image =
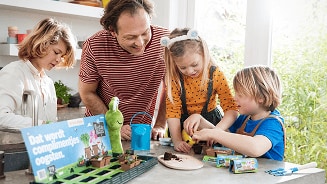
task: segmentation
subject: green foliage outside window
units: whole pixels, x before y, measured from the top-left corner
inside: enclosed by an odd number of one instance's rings
[[[296,49],[276,50],[274,56],[273,68],[276,69],[283,83],[283,96],[282,103],[278,108],[281,112],[285,120],[287,136],[287,146],[285,154],[285,161],[300,164],[305,164],[314,161],[318,162],[318,167],[327,170],[327,141],[326,137],[327,127],[327,42],[327,34],[321,38],[315,44],[310,46],[315,48],[314,52],[309,46],[297,45]],[[235,69],[239,69],[243,67],[242,62],[242,58],[236,58],[240,54],[234,53],[230,57],[219,60],[220,64],[224,66],[228,79],[231,85],[232,77],[237,73]]]
[[[283,96],[282,103],[278,108],[285,119],[287,138],[285,157],[285,161],[299,164],[303,164],[314,161],[318,162],[318,167],[326,170],[327,177],[327,141],[326,137],[327,127],[327,23],[327,1],[317,0],[274,0],[273,3],[275,7],[276,15],[274,16],[272,42],[272,67],[278,72],[283,84]],[[197,28],[205,39],[210,47],[211,54],[225,73],[231,87],[233,78],[237,71],[244,67],[244,31],[246,27],[245,19],[246,11],[246,1],[240,0],[236,1],[224,0],[226,1],[202,0],[198,2]]]
[[[287,142],[287,147],[285,157],[286,161],[303,164],[313,161],[318,162],[318,167],[327,170],[327,142],[326,138],[327,126],[327,42],[327,31],[316,38],[303,36],[303,38],[294,43],[291,49],[281,48],[274,51],[274,58],[273,67],[277,69],[280,76],[283,82],[283,102],[279,109],[286,118]]]

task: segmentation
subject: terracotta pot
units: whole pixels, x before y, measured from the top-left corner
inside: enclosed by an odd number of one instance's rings
[[[27,35],[28,34],[17,34],[17,40],[18,44],[22,42],[25,38]]]

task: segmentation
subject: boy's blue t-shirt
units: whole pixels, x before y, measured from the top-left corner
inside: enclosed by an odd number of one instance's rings
[[[284,133],[283,128],[279,121],[275,118],[271,117],[269,117],[261,123],[261,124],[254,135],[262,135],[266,137],[271,141],[272,145],[271,149],[267,152],[260,157],[276,160],[282,161],[284,157],[284,150],[285,152],[284,143]],[[229,128],[230,132],[235,133],[237,129],[241,127],[243,123],[247,116],[248,115],[240,115],[231,127]],[[246,132],[250,133],[261,120],[253,120],[249,119],[245,128]],[[284,122],[284,120],[281,116],[279,111],[278,110],[274,110],[271,114],[277,116]]]

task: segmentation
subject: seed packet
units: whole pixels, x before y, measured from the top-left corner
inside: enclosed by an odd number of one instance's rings
[[[230,162],[229,171],[236,174],[237,173],[248,173],[257,172],[258,170],[258,162],[256,158],[242,158],[240,159],[231,159]]]
[[[243,155],[217,155],[216,163],[216,167],[229,167],[230,163],[230,160],[233,159],[239,159],[243,158]]]
[[[233,150],[225,147],[216,147],[212,148],[209,148],[205,150],[205,154],[209,156],[214,156],[215,158],[218,154],[222,155],[220,154],[229,155],[233,155]]]

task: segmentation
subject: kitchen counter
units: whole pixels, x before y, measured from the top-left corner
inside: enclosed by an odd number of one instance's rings
[[[281,168],[288,168],[297,166],[296,164],[259,158],[258,160],[259,166],[258,172],[254,173],[236,174],[229,172],[227,168],[217,168],[214,163],[206,162],[202,168],[194,170],[176,170],[168,168],[159,163],[152,168],[152,169],[128,182],[128,183],[133,184],[163,183],[186,183],[190,184],[195,183],[204,183],[208,184],[215,183],[229,183],[233,184],[262,183],[268,184],[275,183],[308,184],[306,183],[325,184],[325,172],[323,169],[315,168],[306,169],[292,174],[288,176],[275,176],[265,173],[266,170]],[[25,175],[25,170],[21,170],[19,171],[5,172],[6,178],[0,180],[0,184],[17,184],[28,183],[34,179],[31,175]],[[148,155],[156,157],[163,154],[168,151],[169,152],[176,153],[171,146],[161,146],[158,141],[151,141],[151,150]],[[202,161],[203,155],[199,154],[194,154],[193,152],[189,154]],[[130,148],[130,141],[123,141],[123,145],[124,149]]]
[[[83,106],[75,108],[67,107],[59,108],[57,111],[58,121],[61,121],[73,119],[80,118],[84,117],[85,109],[85,107]]]

